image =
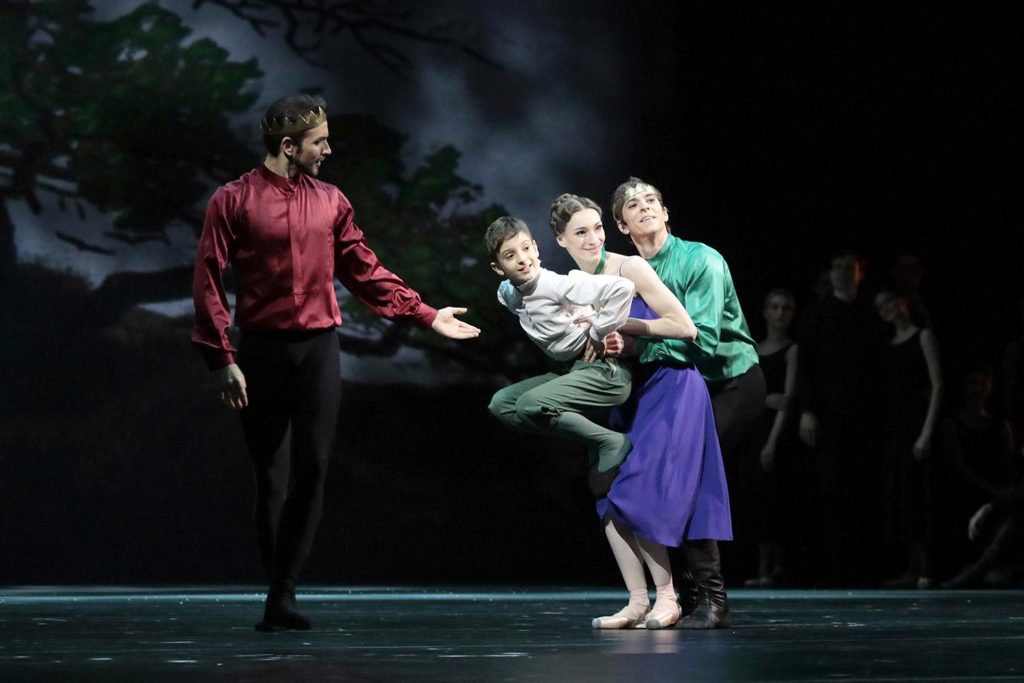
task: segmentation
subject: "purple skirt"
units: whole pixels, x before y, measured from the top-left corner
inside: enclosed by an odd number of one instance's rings
[[[625,430],[634,445],[608,493],[597,501],[597,513],[603,519],[608,516],[625,525],[640,538],[668,546],[678,546],[688,539],[732,540],[732,529],[728,491],[710,398],[705,382],[697,370],[689,367],[657,366],[650,375],[641,365],[642,384],[635,383],[631,400],[613,415],[615,428]]]

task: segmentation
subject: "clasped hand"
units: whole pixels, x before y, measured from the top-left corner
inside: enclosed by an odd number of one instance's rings
[[[588,337],[584,350],[583,359],[588,362],[593,362],[603,357],[617,357],[622,354],[624,347],[624,341],[622,335],[617,332],[613,332],[606,336],[603,341],[598,342]]]

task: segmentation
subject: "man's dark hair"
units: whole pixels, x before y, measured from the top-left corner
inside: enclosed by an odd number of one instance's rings
[[[282,98],[272,103],[265,112],[263,121],[272,121],[285,117],[295,120],[301,116],[305,116],[310,112],[322,108],[326,110],[326,101],[322,96],[303,93]],[[263,139],[267,152],[275,157],[280,150],[281,142],[286,138],[291,138],[300,147],[306,131],[301,133],[283,134],[272,134],[264,132]]]

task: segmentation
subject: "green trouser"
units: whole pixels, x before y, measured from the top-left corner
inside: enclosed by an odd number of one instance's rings
[[[620,405],[628,398],[631,388],[631,373],[613,360],[590,362],[576,360],[568,371],[562,374],[551,373],[527,379],[504,388],[495,393],[488,408],[492,415],[505,424],[513,428],[550,434],[585,444],[593,456],[600,461],[599,469],[603,471],[621,461],[624,438],[622,434],[594,423],[587,416],[601,410]]]

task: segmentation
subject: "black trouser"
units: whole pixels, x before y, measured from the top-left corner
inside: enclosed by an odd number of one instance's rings
[[[865,415],[857,413],[840,414],[823,411],[817,415],[817,444],[814,461],[814,467],[817,484],[818,521],[821,526],[822,577],[826,584],[846,585],[871,581],[876,570],[877,544],[880,530],[878,521],[881,496],[876,459],[868,437],[872,425]]]
[[[242,427],[254,469],[256,486],[255,523],[262,559],[273,589],[292,591],[303,564],[309,553],[321,513],[325,476],[333,444],[340,404],[339,352],[337,338],[333,329],[305,332],[245,332],[239,345],[238,364],[246,379],[249,406],[241,411]]]
[[[749,435],[765,409],[766,386],[763,373],[759,365],[754,365],[745,373],[723,383],[708,386],[716,423],[716,428],[724,460],[731,464],[739,455],[738,448]]]

